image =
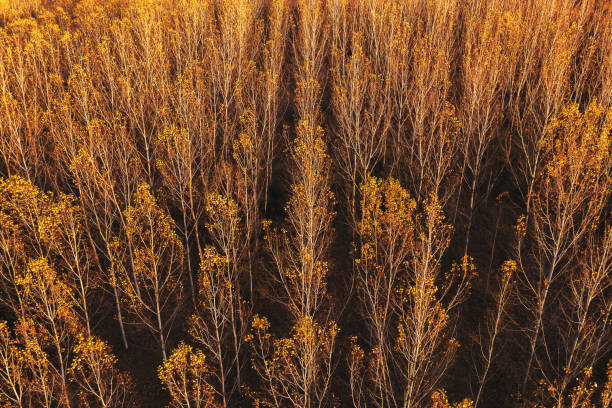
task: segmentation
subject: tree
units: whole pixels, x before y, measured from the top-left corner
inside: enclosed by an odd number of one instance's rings
[[[35,351],[44,351],[48,345],[51,364],[50,368],[59,380],[62,396],[59,403],[70,408],[72,401],[69,389],[68,370],[71,352],[71,345],[74,335],[83,329],[75,315],[70,289],[61,279],[45,258],[30,259],[27,265],[27,269],[18,275],[16,283],[23,297],[29,324],[23,334],[26,344],[32,342],[36,345]],[[39,382],[44,383],[43,376],[47,373],[40,373]]]
[[[72,380],[78,387],[78,397],[81,405],[87,407],[118,408],[134,407],[132,382],[129,376],[119,370],[117,366],[118,362],[107,343],[95,337],[88,337],[79,334],[74,349],[74,357],[68,370]]]
[[[20,349],[18,342],[12,338],[12,334],[6,321],[0,321],[0,402],[23,408],[27,406],[29,393],[28,388],[31,384],[28,384],[27,377],[27,369],[26,356],[22,349]]]
[[[519,240],[518,253],[523,292],[523,300],[532,316],[532,323],[526,331],[529,339],[529,352],[523,382],[524,388],[530,376],[531,367],[537,352],[548,348],[542,332],[545,328],[545,315],[551,290],[561,290],[568,282],[568,274],[576,256],[576,250],[584,241],[585,235],[594,228],[609,195],[610,162],[609,133],[612,126],[612,114],[593,102],[584,113],[580,112],[577,105],[570,105],[564,108],[561,113],[550,121],[542,147],[542,165],[532,202],[532,213],[529,219],[528,231],[529,245]]]
[[[124,119],[119,115],[114,115],[110,124],[105,125],[101,120],[91,120],[88,124],[81,144],[74,157],[70,158],[69,167],[79,191],[79,200],[83,209],[87,235],[98,273],[102,280],[109,284],[102,287],[110,288],[114,298],[118,321],[125,349],[128,345],[123,322],[123,314],[120,296],[119,279],[121,259],[115,259],[112,249],[113,240],[119,228],[125,228],[124,211],[129,204],[142,178],[143,171],[137,159],[136,145],[129,138]]]
[[[238,207],[234,201],[218,194],[211,194],[207,208],[209,218],[208,229],[215,245],[206,247],[200,255],[201,259],[198,280],[199,286],[198,297],[195,303],[195,311],[190,320],[189,332],[194,341],[202,347],[209,361],[211,377],[217,381],[220,387],[218,393],[224,405],[228,405],[234,398],[241,385],[241,374],[243,370],[244,340],[248,326],[250,307],[243,299],[241,293],[241,286],[245,279],[244,248],[249,245],[244,243],[243,223],[238,211]]]
[[[200,350],[195,350],[184,343],[180,343],[178,347],[173,351],[168,359],[159,367],[158,371],[159,377],[170,393],[171,397],[171,402],[170,407],[175,408],[183,408],[192,407],[196,408],[217,407],[214,396],[214,388],[207,382],[210,374],[208,366],[206,364],[204,353]]]
[[[359,193],[358,188],[372,171],[382,157],[387,136],[386,132],[389,126],[387,117],[389,100],[385,98],[385,82],[379,73],[373,72],[374,67],[366,53],[363,34],[355,32],[350,39],[340,38],[335,40],[338,44],[332,52],[334,58],[333,77],[333,107],[337,125],[336,133],[340,141],[335,152],[336,163],[344,180],[343,191],[348,204],[348,220],[353,226],[356,222]],[[340,31],[341,27],[333,27],[339,31],[338,36],[347,35]]]
[[[174,229],[174,222],[166,212],[160,208],[148,185],[142,184],[135,193],[131,204],[125,211],[126,225],[122,235],[113,242],[114,258],[122,261],[120,283],[126,304],[133,317],[132,323],[143,325],[151,331],[159,345],[162,355],[165,361],[168,337],[182,301],[183,291],[182,283],[183,263],[183,247]]]
[[[471,259],[465,256],[459,264],[454,264],[449,272],[441,274],[441,259],[450,242],[451,226],[445,223],[443,212],[436,198],[432,197],[426,202],[422,213],[416,212],[416,203],[395,179],[380,180],[371,176],[362,187],[361,218],[358,231],[359,243],[355,260],[362,312],[369,334],[368,340],[371,350],[368,375],[364,384],[360,378],[366,373],[352,373],[353,389],[358,389],[365,384],[367,391],[360,391],[355,395],[367,395],[370,403],[380,407],[399,406],[410,407],[419,405],[435,391],[441,376],[449,365],[459,344],[452,336],[452,322],[450,314],[465,297],[475,272]],[[362,358],[358,349],[354,349],[350,360],[356,369],[361,368],[356,358]]]

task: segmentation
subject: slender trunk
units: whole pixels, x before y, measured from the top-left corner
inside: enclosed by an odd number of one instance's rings
[[[186,255],[188,273],[191,291],[193,301],[196,299],[195,288],[193,276],[193,272],[191,266],[191,258],[190,243],[189,243],[187,226],[186,211],[184,200],[181,199],[183,226],[184,244]]]
[[[117,317],[120,328],[123,343],[126,350],[130,347],[129,346],[127,340],[123,321],[122,314],[121,304],[119,295],[118,290],[116,284],[113,284],[113,292],[115,300],[117,312]]]
[[[217,329],[216,338],[217,336],[217,349],[219,364],[220,377],[219,377],[221,384],[221,391],[223,403],[223,407],[227,407],[226,384],[225,382],[226,378],[223,361],[223,355],[221,347],[221,340]]]
[[[524,376],[521,390],[524,396],[526,388],[535,352],[537,341],[539,337],[542,320],[544,311],[544,307],[547,297],[549,287],[550,283],[550,279],[553,272],[553,268],[552,264],[548,275],[548,279],[545,283],[544,289],[542,295],[538,300],[539,304],[536,317],[536,321],[535,330],[530,340],[530,351]]]
[[[91,333],[90,320],[87,305],[82,283],[81,284],[81,294],[85,320],[86,324],[87,333],[88,337],[91,337]]]
[[[64,366],[64,359],[61,352],[62,348],[57,335],[56,328],[53,329],[55,340],[55,345],[58,357],[58,361],[60,368],[61,383],[62,388],[62,392],[66,407],[69,408],[71,407],[68,391],[66,379],[66,374]]]
[[[123,342],[124,346],[127,351],[128,348],[128,344],[126,336],[125,331],[122,315],[120,299],[116,283],[116,277],[114,273],[113,263],[111,258],[111,285],[113,288],[113,294],[115,299],[117,311],[117,315]],[[86,229],[88,238],[96,261],[96,264],[101,275],[103,275],[103,271],[97,250],[93,238],[91,234],[91,229],[87,227]],[[85,207],[83,201],[81,204],[84,209]]]
[[[156,314],[160,344],[162,351],[162,357],[165,362],[167,358],[166,351],[166,347],[161,316],[161,311],[159,306],[160,304],[159,295],[159,291],[156,287],[155,297],[156,305]]]
[[[487,351],[486,366],[481,378],[476,398],[475,397],[474,407],[477,408],[482,395],[483,390],[486,383],[488,372],[490,368],[493,356],[493,352],[496,338],[499,330],[499,326],[501,321],[501,311],[498,307],[498,312],[496,317],[493,334]]]

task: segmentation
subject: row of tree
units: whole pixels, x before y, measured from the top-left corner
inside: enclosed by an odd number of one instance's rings
[[[172,407],[486,407],[612,408],[612,231],[610,205],[612,181],[612,10],[605,1],[469,0],[161,0],[0,0],[0,407],[123,407],[168,405]]]

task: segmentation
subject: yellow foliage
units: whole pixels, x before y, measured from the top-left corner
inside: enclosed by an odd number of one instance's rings
[[[207,365],[204,353],[200,350],[195,350],[191,347],[181,342],[172,352],[166,361],[163,362],[158,369],[158,376],[169,392],[171,397],[170,407],[176,408],[180,408],[188,406],[201,408],[221,406],[215,402],[214,389],[208,382],[211,374]]]

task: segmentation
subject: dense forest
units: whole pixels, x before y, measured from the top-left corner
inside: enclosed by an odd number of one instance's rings
[[[542,408],[612,408],[612,4],[599,0],[0,0],[0,407],[37,408],[219,407]]]

